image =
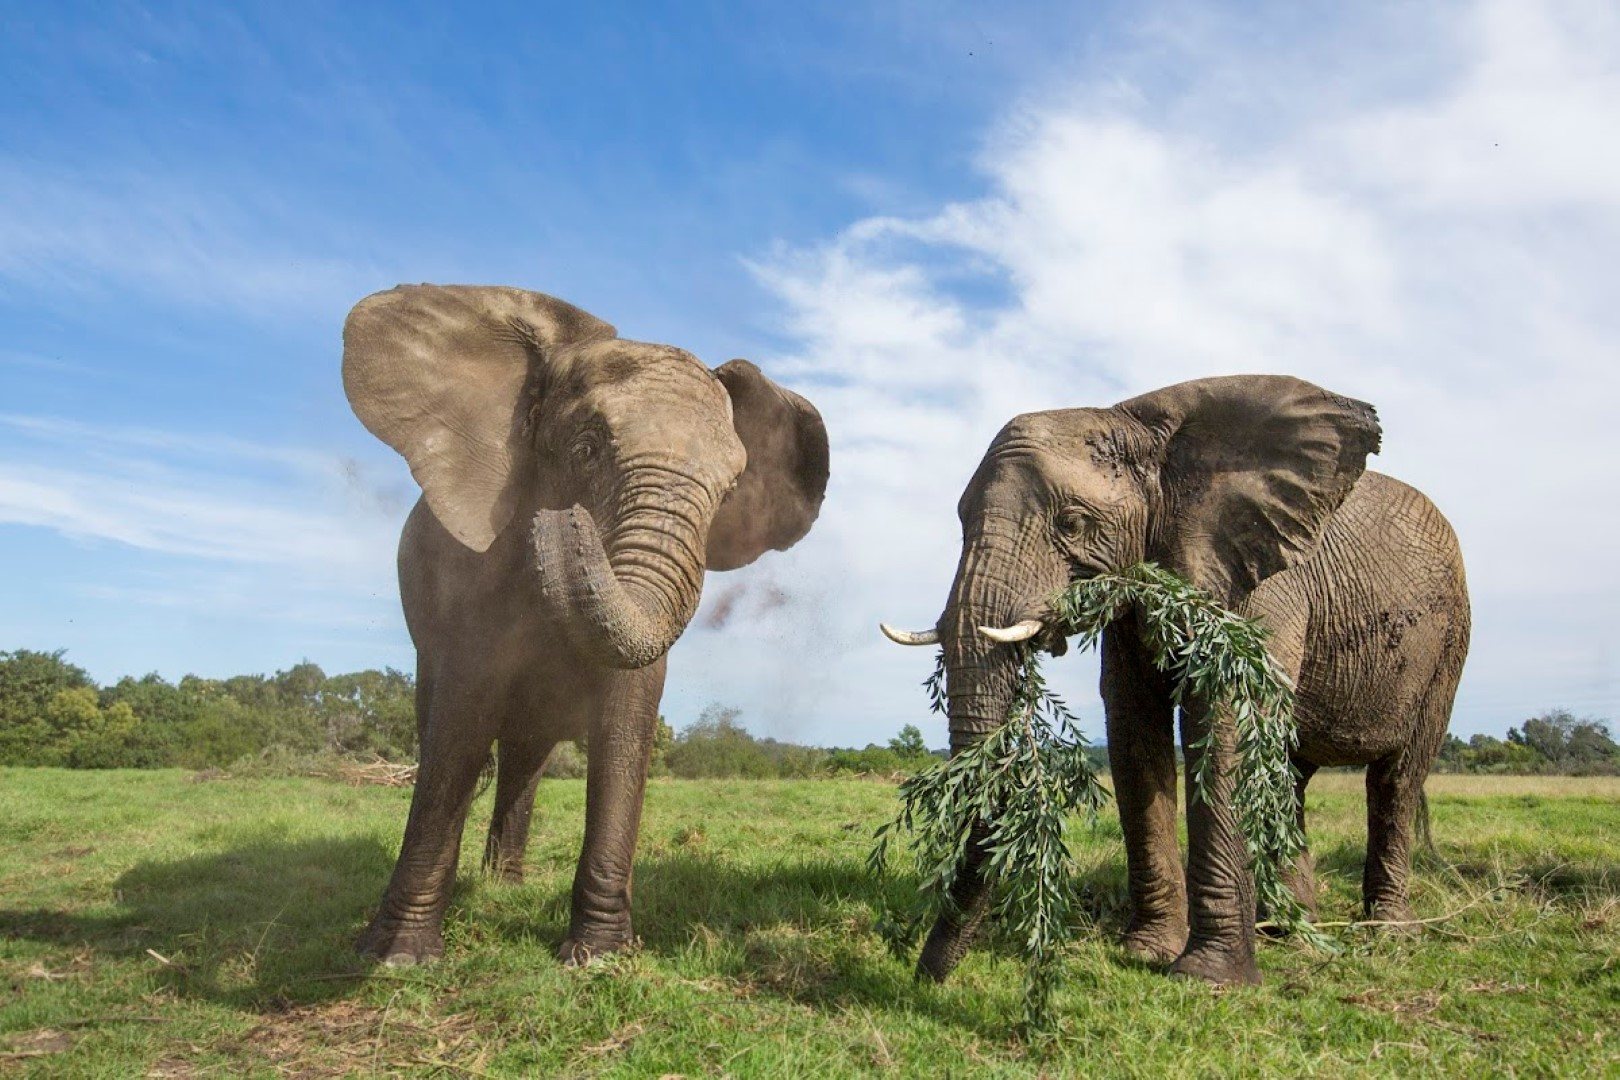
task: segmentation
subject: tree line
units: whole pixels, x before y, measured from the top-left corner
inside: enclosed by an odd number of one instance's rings
[[[391,668],[330,675],[309,661],[272,674],[209,679],[188,674],[173,684],[155,673],[99,687],[84,669],[66,660],[63,653],[22,650],[0,653],[0,765],[49,766],[76,768],[240,768],[272,763],[305,763],[314,758],[414,762],[417,752],[414,676]],[[886,744],[856,749],[819,748],[753,736],[740,724],[739,710],[714,704],[677,735],[661,716],[652,765],[653,774],[686,777],[809,777],[841,773],[888,774],[911,771],[934,759],[917,727],[909,726]],[[548,764],[548,775],[584,776],[589,747],[582,742],[559,746]]]
[[[1555,709],[1509,729],[1504,740],[1478,733],[1466,741],[1454,735],[1447,735],[1434,768],[1442,772],[1500,774],[1620,775],[1620,749],[1605,722],[1590,718],[1578,718],[1567,709]]]
[[[102,687],[58,652],[20,650],[0,653],[0,764],[89,768],[227,768],[313,758],[414,762],[417,751],[413,675],[390,668],[332,675],[308,661],[274,674],[211,679],[187,675],[174,684],[153,673]],[[909,724],[893,739],[859,748],[814,747],[753,735],[742,725],[738,709],[715,703],[678,733],[661,717],[651,765],[654,774],[690,778],[892,775],[916,771],[944,753],[928,748],[919,729]],[[1448,735],[1435,767],[1442,772],[1601,775],[1620,775],[1620,750],[1605,722],[1555,709],[1509,730],[1505,739],[1479,734],[1466,741]],[[547,767],[550,776],[584,776],[589,747],[582,743],[559,746]],[[1087,749],[1095,769],[1107,769],[1106,746]]]

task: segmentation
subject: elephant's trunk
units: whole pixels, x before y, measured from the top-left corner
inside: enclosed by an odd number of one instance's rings
[[[1009,626],[1040,612],[1046,598],[1066,583],[1066,571],[1033,523],[992,516],[981,519],[966,540],[949,604],[940,625],[945,658],[951,754],[955,755],[977,744],[1008,720],[1016,688],[1018,646],[994,642],[979,631],[981,625]],[[921,952],[917,975],[942,982],[962,959],[988,913],[991,895],[983,870],[987,827],[981,822],[970,833],[967,856],[951,890],[952,905],[936,922]]]
[[[533,536],[543,595],[563,613],[564,624],[573,643],[618,668],[640,668],[661,657],[684,630],[698,606],[704,573],[704,551],[713,501],[699,484],[674,482],[669,476],[632,472],[621,483],[614,523],[604,539],[590,513],[577,504],[564,511],[543,510],[535,514]]]

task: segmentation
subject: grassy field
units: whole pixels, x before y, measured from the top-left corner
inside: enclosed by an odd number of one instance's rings
[[[0,1069],[58,1075],[770,1075],[1290,1074],[1620,1075],[1620,780],[1434,777],[1429,784],[1439,856],[1416,875],[1414,906],[1433,922],[1409,937],[1336,928],[1337,954],[1274,942],[1262,947],[1263,988],[1227,991],[1172,980],[1129,959],[1114,943],[1122,917],[1123,855],[1115,819],[1079,836],[1089,919],[1067,961],[1058,1035],[1040,1046],[1016,1038],[1018,965],[992,950],[978,950],[946,987],[918,986],[872,931],[877,892],[862,870],[872,828],[894,805],[893,787],[875,782],[653,782],[636,871],[636,918],[643,949],[579,973],[554,963],[582,824],[582,783],[543,783],[526,885],[481,881],[475,869],[489,797],[476,808],[442,962],[424,969],[366,972],[349,950],[389,872],[409,792],[299,779],[195,779],[188,773],[0,769]],[[1354,918],[1363,836],[1359,776],[1325,775],[1314,783],[1310,809],[1328,922]]]

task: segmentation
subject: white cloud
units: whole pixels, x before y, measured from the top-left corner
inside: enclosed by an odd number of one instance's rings
[[[1499,731],[1535,709],[1573,701],[1620,719],[1619,636],[1605,620],[1561,613],[1616,610],[1620,573],[1609,551],[1620,517],[1613,496],[1620,445],[1610,414],[1620,393],[1620,322],[1610,284],[1620,244],[1620,19],[1607,7],[1487,2],[1453,21],[1423,23],[1440,38],[1384,37],[1454,74],[1391,102],[1369,87],[1359,103],[1259,140],[1245,139],[1243,81],[1298,80],[1272,89],[1278,97],[1311,94],[1309,75],[1231,40],[1183,40],[1196,110],[1155,98],[1152,87],[1078,86],[1011,111],[979,158],[987,193],[918,218],[860,220],[817,248],[777,251],[754,270],[780,301],[797,348],[767,364],[818,401],[834,437],[833,481],[822,524],[790,562],[806,579],[828,581],[823,635],[836,646],[837,679],[820,679],[821,739],[858,742],[920,716],[921,698],[891,647],[874,642],[873,617],[927,624],[942,604],[957,552],[954,500],[996,427],[1020,410],[1103,403],[1186,378],[1242,371],[1287,371],[1378,404],[1386,428],[1381,468],[1422,486],[1455,522],[1464,544],[1476,605],[1475,646],[1455,726]],[[743,691],[754,716],[770,714],[771,689]],[[1088,698],[1082,665],[1070,691]]]
[[[6,461],[0,464],[0,524],[46,528],[88,545],[113,544],[158,558],[150,585],[100,582],[92,565],[78,595],[151,607],[184,608],[220,614],[231,612],[284,622],[313,622],[329,626],[376,624],[378,598],[393,608],[392,552],[405,503],[394,481],[378,482],[357,462],[222,436],[182,435],[142,428],[97,427],[51,417],[0,415]]]

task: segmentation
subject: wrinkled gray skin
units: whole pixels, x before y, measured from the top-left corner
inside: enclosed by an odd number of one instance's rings
[[[1046,600],[1073,580],[1152,559],[1271,628],[1273,657],[1296,683],[1300,823],[1306,782],[1320,766],[1367,765],[1368,847],[1363,886],[1366,911],[1380,919],[1405,920],[1414,813],[1427,772],[1441,744],[1469,640],[1469,608],[1461,558],[1451,526],[1422,494],[1387,476],[1362,472],[1380,434],[1373,408],[1286,376],[1236,376],[1183,383],[1104,409],[1073,409],[1018,416],[997,435],[960,501],[964,551],[939,631],[945,653],[952,751],[971,745],[1005,720],[1012,691],[1014,646],[994,643],[977,630],[1047,616]],[[1184,754],[1196,765],[1195,742],[1215,724],[1217,781],[1209,801],[1188,799],[1189,854],[1184,875],[1176,835],[1175,722],[1168,687],[1145,653],[1135,615],[1124,616],[1104,632],[1101,683],[1113,780],[1127,849],[1131,916],[1125,939],[1128,948],[1179,973],[1221,983],[1255,983],[1253,878],[1230,804],[1233,745],[1230,718],[1192,702],[1179,719]],[[954,892],[962,915],[940,919],[923,949],[918,973],[942,980],[962,958],[987,910],[981,852],[974,850]],[[1290,887],[1312,912],[1316,892],[1308,854],[1290,873]],[[1061,653],[1062,639],[1045,630],[1036,642]]]
[[[574,882],[570,926],[558,957],[572,965],[631,943],[631,869],[668,648],[694,615],[706,569],[733,569],[802,538],[819,512],[829,468],[825,430],[815,408],[739,359],[712,371],[679,348],[619,340],[611,326],[553,297],[511,288],[419,285],[374,294],[354,307],[344,329],[344,383],[351,405],[366,427],[405,457],[424,492],[402,531],[398,562],[403,607],[417,654],[420,767],[399,859],[379,910],[360,940],[360,951],[394,964],[436,958],[466,815],[480,769],[498,740],[496,803],[484,857],[486,870],[519,880],[536,787],[543,764],[558,741],[589,736],[585,839]]]

